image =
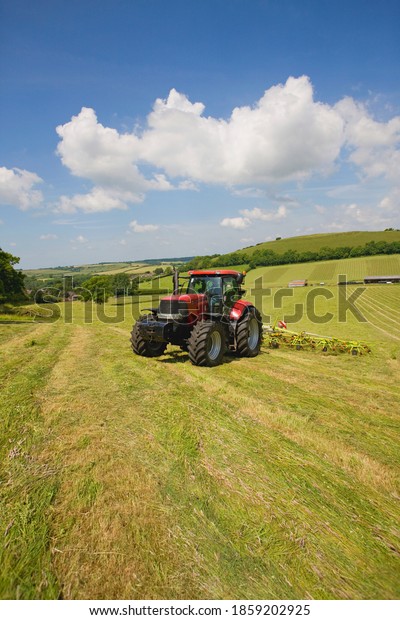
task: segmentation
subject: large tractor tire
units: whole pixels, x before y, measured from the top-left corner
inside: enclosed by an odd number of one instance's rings
[[[161,342],[155,342],[144,339],[141,334],[138,328],[138,324],[136,323],[133,328],[130,339],[133,352],[139,355],[146,357],[157,357],[163,355],[167,346],[167,343]],[[146,318],[147,317],[140,317],[139,321]]]
[[[224,328],[220,323],[209,321],[201,321],[194,326],[188,341],[188,349],[190,361],[197,366],[204,366],[213,367],[222,363],[223,357],[226,350],[226,334]]]
[[[236,338],[237,344],[237,354],[241,357],[254,357],[258,355],[261,347],[263,333],[262,330],[262,320],[260,314],[256,308],[250,308],[238,323],[237,326]]]

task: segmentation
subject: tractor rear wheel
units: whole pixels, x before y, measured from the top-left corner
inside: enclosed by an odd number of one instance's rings
[[[261,316],[257,309],[253,308],[252,307],[238,323],[236,335],[237,345],[237,352],[240,357],[256,357],[259,353],[262,341],[262,321]]]
[[[226,348],[226,334],[224,328],[220,323],[209,321],[201,321],[195,325],[188,340],[188,349],[190,361],[195,365],[213,367],[221,364]]]
[[[130,339],[133,352],[139,355],[146,357],[157,357],[163,355],[168,344],[164,342],[157,342],[144,339],[139,330],[138,323],[136,323],[133,328]],[[143,318],[147,317],[140,317],[139,321]]]

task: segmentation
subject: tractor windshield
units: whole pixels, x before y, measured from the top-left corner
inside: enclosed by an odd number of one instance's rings
[[[219,295],[220,297],[222,294],[222,286],[221,277],[217,276],[199,275],[197,276],[191,276],[188,284],[187,293],[190,294],[205,294],[209,296]]]

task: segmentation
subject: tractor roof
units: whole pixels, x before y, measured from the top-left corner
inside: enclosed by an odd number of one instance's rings
[[[191,270],[188,272],[190,276],[191,275],[200,276],[200,275],[211,276],[228,276],[228,275],[237,277],[240,273],[240,272],[232,270]]]

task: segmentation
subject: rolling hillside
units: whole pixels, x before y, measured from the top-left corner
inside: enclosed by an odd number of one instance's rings
[[[378,256],[346,259],[331,261],[325,261],[310,263],[300,263],[292,265],[286,265],[256,268],[248,273],[246,279],[246,287],[253,286],[256,280],[261,277],[263,286],[281,287],[287,286],[290,281],[300,279],[307,279],[309,284],[318,284],[322,282],[327,285],[336,285],[340,276],[346,276],[346,280],[362,280],[366,276],[375,276],[400,274],[400,255]]]
[[[355,231],[351,232],[327,233],[308,235],[296,237],[284,238],[278,240],[261,243],[242,249],[250,256],[257,250],[270,250],[280,254],[290,250],[301,252],[310,251],[318,251],[324,247],[329,247],[333,248],[342,247],[350,247],[363,246],[372,241],[385,241],[387,242],[400,241],[400,231],[379,231],[375,232],[367,231]]]

